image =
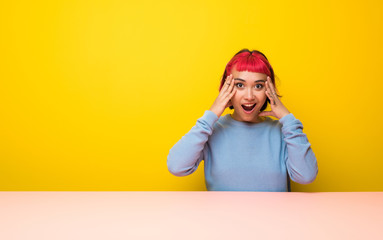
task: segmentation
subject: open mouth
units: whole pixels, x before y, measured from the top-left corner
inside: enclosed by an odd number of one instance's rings
[[[252,104],[254,105],[241,105],[245,112],[248,113],[252,113],[255,108],[256,104]]]

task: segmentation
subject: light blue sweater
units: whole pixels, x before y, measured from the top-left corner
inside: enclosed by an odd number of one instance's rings
[[[197,120],[197,124],[171,148],[167,160],[168,169],[174,176],[185,176],[194,172],[198,167],[200,162],[204,160],[206,188],[210,191],[264,191],[283,192],[290,191],[290,179],[301,184],[307,184],[314,181],[318,172],[317,161],[306,136],[302,131],[303,127],[302,123],[291,113],[276,121],[267,116],[265,121],[258,123],[248,123],[235,120],[228,114],[219,118],[211,110],[206,110],[203,116]]]

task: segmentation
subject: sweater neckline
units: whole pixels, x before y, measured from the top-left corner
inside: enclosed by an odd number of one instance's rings
[[[250,127],[260,127],[264,126],[267,122],[271,120],[269,117],[265,117],[265,120],[261,122],[257,123],[244,122],[236,120],[231,117],[231,114],[226,114],[224,117],[224,121],[225,121],[229,124],[237,126]]]

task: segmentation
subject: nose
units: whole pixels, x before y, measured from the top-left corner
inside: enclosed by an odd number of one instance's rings
[[[248,88],[245,95],[245,99],[249,101],[254,100],[255,95],[254,94],[251,88]]]

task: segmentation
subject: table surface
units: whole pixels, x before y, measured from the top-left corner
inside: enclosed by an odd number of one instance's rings
[[[219,192],[208,191],[174,192],[155,191],[151,192],[129,191],[125,192],[0,192],[0,239],[161,239],[383,239],[383,192],[321,192],[309,193],[287,192]]]

